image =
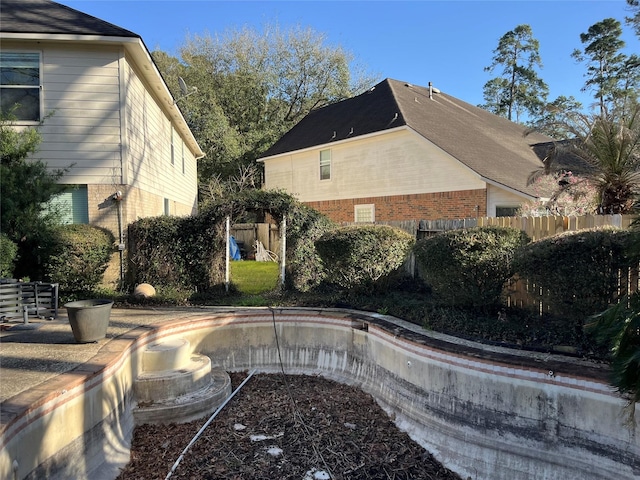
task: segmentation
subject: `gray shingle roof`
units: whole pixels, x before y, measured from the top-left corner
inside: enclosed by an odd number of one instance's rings
[[[141,38],[137,34],[82,12],[49,0],[0,0],[0,31],[10,33],[53,34],[65,34],[111,36],[116,37],[134,37]],[[126,3],[123,3],[116,8],[126,8]]]
[[[429,95],[429,88],[417,86],[391,79],[386,79],[361,95],[312,111],[277,142],[264,154],[264,158],[398,127],[407,126],[433,143],[484,178],[528,195],[536,196],[536,192],[526,184],[529,174],[542,166],[542,157],[553,140],[545,135],[534,133],[525,136],[527,128],[443,93]]]

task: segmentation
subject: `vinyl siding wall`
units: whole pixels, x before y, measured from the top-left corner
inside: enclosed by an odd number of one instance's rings
[[[498,187],[492,185],[488,185],[487,192],[487,216],[492,217],[496,216],[496,206],[505,207],[513,207],[518,206],[528,199],[524,195],[520,196]]]
[[[74,48],[56,45],[42,48],[43,67],[42,72],[44,108],[43,114],[47,116],[41,129],[42,143],[37,157],[46,161],[51,168],[70,168],[61,181],[68,184],[106,184],[121,183],[122,176],[120,122],[119,49],[111,47]]]
[[[195,155],[185,146],[178,132],[173,127],[169,119],[159,107],[155,99],[145,87],[136,71],[130,64],[126,62],[126,73],[124,77],[126,96],[125,120],[127,163],[127,183],[138,190],[141,202],[137,213],[138,217],[164,214],[164,198],[169,199],[170,213],[180,215],[195,213],[197,198],[197,169]],[[174,160],[172,164],[171,151],[172,137],[174,146]],[[182,163],[182,152],[184,152],[184,174]]]
[[[45,161],[51,169],[69,169],[60,182],[75,185],[87,185],[89,218],[89,223],[109,228],[117,235],[117,210],[111,197],[118,189],[123,192],[123,226],[140,218],[164,214],[165,198],[171,214],[182,215],[194,213],[197,208],[197,170],[195,156],[188,147],[184,148],[185,163],[183,174],[182,159],[182,139],[147,88],[126,57],[122,46],[51,43],[6,40],[2,42],[2,49],[41,52],[42,58],[41,74],[44,123],[40,128],[42,142],[35,158]],[[175,159],[171,165],[171,139],[174,135]]]
[[[486,188],[486,184],[475,174],[437,147],[411,131],[403,130],[362,139],[358,139],[271,159],[265,161],[265,188],[282,188],[296,195],[303,202],[328,201],[345,199],[433,193],[447,191],[477,190]],[[319,151],[331,148],[331,179],[321,181],[319,175]]]
[[[282,188],[296,195],[300,201],[304,202],[338,222],[351,222],[355,220],[355,205],[374,204],[375,221],[446,218],[461,218],[486,214],[486,184],[479,176],[462,165],[448,154],[409,129],[404,129],[360,139],[324,146],[320,148],[266,160],[265,165],[265,188]],[[319,171],[320,150],[331,149],[331,179],[321,181]]]

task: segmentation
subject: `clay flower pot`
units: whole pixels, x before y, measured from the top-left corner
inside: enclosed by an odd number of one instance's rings
[[[114,302],[107,299],[92,299],[88,300],[81,300],[68,303],[65,306],[74,337],[78,343],[86,343],[95,342],[106,337],[106,333],[110,317],[111,309]]]

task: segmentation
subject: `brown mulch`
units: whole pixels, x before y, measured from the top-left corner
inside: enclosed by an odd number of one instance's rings
[[[210,424],[184,457],[171,478],[176,479],[316,480],[331,479],[460,480],[459,476],[444,467],[405,433],[400,431],[370,395],[354,387],[347,386],[321,377],[307,376],[255,374]],[[118,478],[141,480],[164,479],[184,449],[204,424],[206,419],[183,424],[138,426],[134,431],[130,462]],[[231,374],[234,389],[247,374]]]

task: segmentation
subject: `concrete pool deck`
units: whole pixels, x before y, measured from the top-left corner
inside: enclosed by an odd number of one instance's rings
[[[15,322],[0,324],[0,405],[10,398],[22,392],[37,387],[38,395],[47,389],[46,382],[53,380],[56,376],[70,371],[90,361],[112,340],[139,327],[150,326],[175,319],[235,310],[230,307],[209,307],[205,309],[194,307],[186,308],[113,308],[106,338],[97,342],[82,344],[75,342],[65,309],[61,309],[57,318],[52,320],[38,319],[30,319],[28,326]],[[109,358],[103,358],[104,362],[108,362]]]
[[[609,478],[614,471],[626,478],[638,478],[638,440],[618,428],[622,402],[607,384],[607,366],[564,356],[484,345],[428,331],[393,317],[344,309],[286,308],[193,307],[166,309],[113,309],[106,338],[96,343],[76,344],[64,309],[57,319],[33,321],[39,328],[26,329],[18,323],[0,332],[0,465],[2,478],[13,466],[14,478],[36,478],[60,471],[75,462],[85,462],[83,473],[117,455],[119,462],[128,459],[127,440],[133,426],[130,413],[135,404],[130,387],[139,372],[140,353],[151,342],[188,338],[196,351],[209,355],[216,364],[228,370],[277,370],[277,355],[273,335],[277,323],[287,373],[314,373],[358,385],[392,410],[397,409],[407,429],[422,437],[423,446],[437,450],[452,462],[464,462],[461,472],[477,471],[478,460],[485,462],[488,475],[474,474],[473,478],[531,478],[529,473],[542,467],[559,474],[581,468],[593,478]],[[100,444],[115,448],[96,459],[94,448]],[[582,467],[566,459],[581,457],[586,451],[590,457]],[[471,452],[476,456],[462,459],[460,452]],[[596,472],[593,467],[606,460],[606,465]],[[493,475],[496,468],[504,469],[502,477]]]

